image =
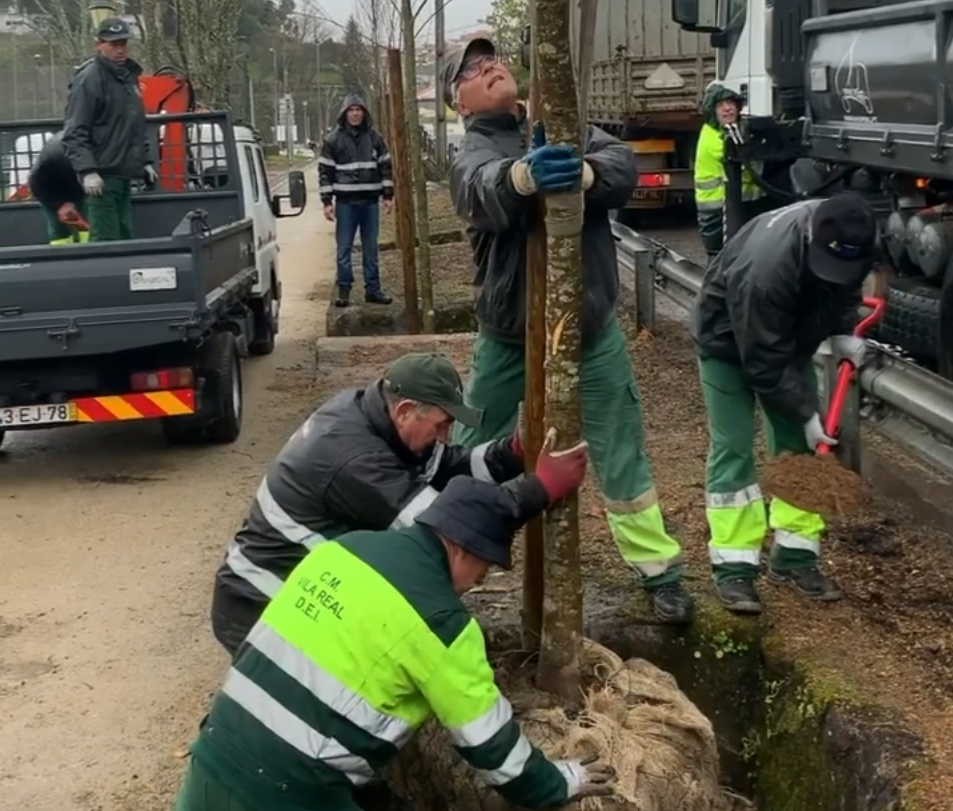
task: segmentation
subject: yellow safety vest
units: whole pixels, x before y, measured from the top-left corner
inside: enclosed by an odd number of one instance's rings
[[[725,141],[723,131],[707,123],[701,129],[697,144],[694,171],[695,197],[696,205],[699,211],[723,209],[726,194],[725,151]],[[755,181],[750,171],[745,167],[742,171],[742,198],[746,201],[756,200],[762,196],[762,191]]]

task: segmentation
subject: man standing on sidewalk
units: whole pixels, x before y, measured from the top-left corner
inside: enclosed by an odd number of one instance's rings
[[[130,184],[131,180],[144,180],[151,185],[159,178],[148,158],[144,108],[138,82],[142,67],[128,56],[129,25],[121,18],[106,18],[97,32],[97,55],[79,67],[70,85],[62,141],[71,164],[80,179],[87,198],[92,241],[132,239],[132,214]]]
[[[476,39],[449,57],[442,79],[445,100],[465,119],[466,135],[451,168],[450,188],[457,212],[467,223],[480,290],[476,307],[479,326],[465,402],[485,412],[481,424],[458,433],[464,445],[475,445],[511,432],[524,391],[524,366],[526,242],[534,225],[529,216],[531,196],[581,188],[586,192],[582,242],[584,300],[581,307],[583,350],[580,385],[584,436],[588,442],[606,507],[609,529],[625,561],[635,570],[640,585],[648,591],[657,618],[664,623],[688,623],[693,615],[693,600],[681,585],[681,545],[666,529],[645,447],[640,397],[625,340],[614,313],[619,289],[614,243],[608,213],[628,202],[637,177],[631,149],[598,128],[590,127],[583,156],[567,145],[542,145],[527,151],[526,116],[517,103],[517,84],[489,40]]]
[[[351,94],[346,97],[339,116],[337,125],[324,142],[319,161],[320,192],[326,220],[336,223],[338,297],[334,303],[339,307],[348,307],[353,279],[351,255],[357,231],[360,227],[366,303],[390,304],[392,300],[381,288],[378,258],[378,241],[380,222],[379,200],[383,197],[385,210],[389,215],[393,206],[393,188],[391,158],[383,138],[374,128],[367,106],[359,96]]]

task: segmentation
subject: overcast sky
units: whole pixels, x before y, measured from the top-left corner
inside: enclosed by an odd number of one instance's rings
[[[448,0],[445,4],[446,26],[448,37],[452,37],[460,33],[464,33],[488,13],[492,0]],[[355,0],[318,0],[318,4],[324,9],[328,16],[343,24],[354,10]],[[432,8],[423,12],[423,16],[428,17],[432,14]],[[429,7],[433,6],[433,2],[428,2]]]

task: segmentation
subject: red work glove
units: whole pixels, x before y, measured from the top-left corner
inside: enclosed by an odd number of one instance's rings
[[[74,204],[70,203],[65,203],[58,208],[58,218],[61,223],[83,230],[89,230],[89,225]]]
[[[549,497],[550,505],[563,499],[577,490],[583,481],[586,473],[588,444],[584,441],[567,450],[556,452],[552,450],[555,440],[555,432],[551,430],[547,436],[540,454],[537,460],[535,474],[541,482]]]

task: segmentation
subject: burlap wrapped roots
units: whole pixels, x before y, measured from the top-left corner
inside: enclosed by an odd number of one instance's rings
[[[672,676],[641,659],[625,661],[607,649],[587,640],[584,650],[585,683],[589,685],[582,712],[571,718],[550,696],[532,688],[526,671],[510,672],[504,667],[497,670],[501,686],[514,705],[528,738],[552,758],[582,758],[595,753],[611,765],[619,776],[615,798],[589,798],[573,806],[588,811],[605,808],[617,811],[728,811],[736,807],[736,800],[719,785],[718,754],[712,724],[678,688]],[[394,780],[417,811],[500,811],[511,807],[480,781],[476,773],[457,756],[445,731],[430,724],[401,756]]]

